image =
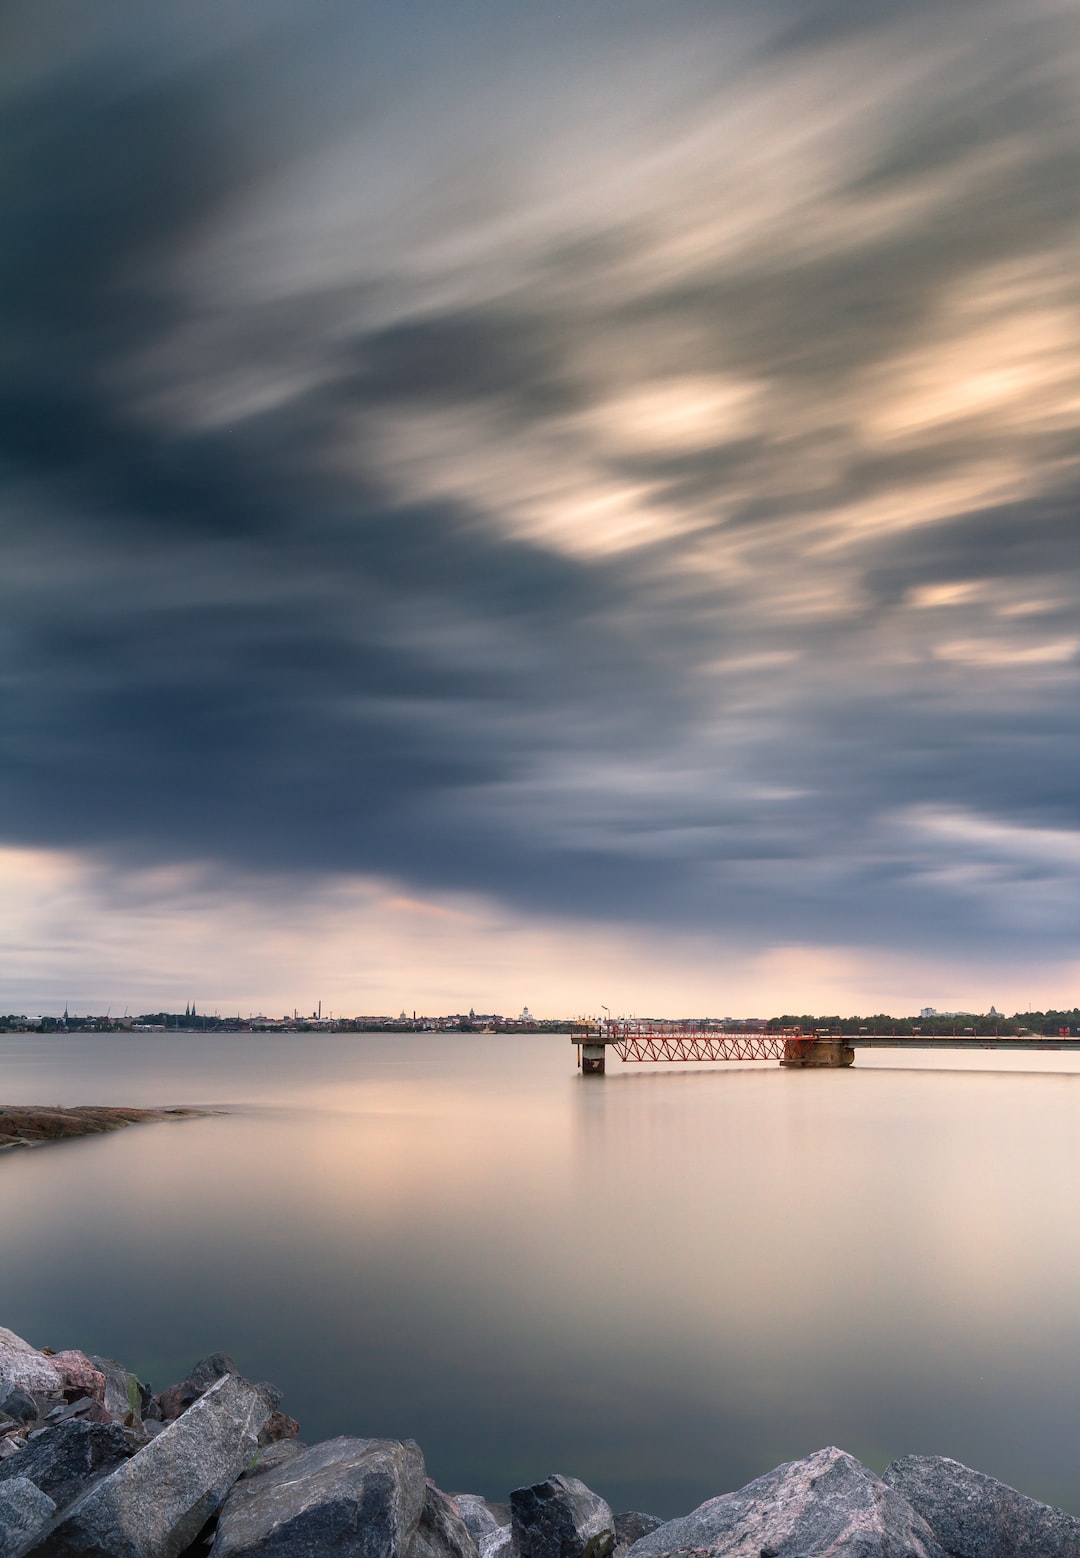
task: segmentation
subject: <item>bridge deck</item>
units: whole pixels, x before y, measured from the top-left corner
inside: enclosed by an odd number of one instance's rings
[[[597,1075],[604,1073],[606,1048],[610,1045],[623,1062],[698,1063],[705,1062],[774,1061],[787,1068],[846,1068],[853,1063],[857,1049],[978,1051],[1007,1050],[1014,1052],[1080,1051],[1080,1038],[1063,1031],[1057,1035],[929,1034],[804,1032],[800,1027],[778,1030],[718,1029],[695,1023],[658,1023],[634,1019],[573,1024],[570,1041],[577,1045],[580,1069]]]
[[[1060,1050],[1080,1052],[1080,1037],[1014,1036],[973,1036],[969,1035],[943,1036],[869,1035],[844,1035],[844,1043],[853,1048],[941,1049],[968,1050]]]

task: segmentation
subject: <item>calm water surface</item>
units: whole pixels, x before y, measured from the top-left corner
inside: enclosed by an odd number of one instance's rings
[[[773,1067],[613,1067],[605,1079],[578,1077],[566,1039],[405,1036],[180,1036],[0,1037],[0,1097],[13,1103],[219,1104],[231,1113],[0,1156],[0,1320],[37,1344],[111,1353],[161,1388],[214,1348],[231,1352],[249,1376],[275,1380],[308,1440],[341,1432],[417,1437],[441,1486],[496,1495],[559,1469],[580,1475],[616,1505],[671,1515],[825,1443],[838,1443],[878,1468],[905,1451],[949,1454],[1080,1513],[1080,1073],[1071,1057],[865,1055],[851,1072],[790,1074]]]

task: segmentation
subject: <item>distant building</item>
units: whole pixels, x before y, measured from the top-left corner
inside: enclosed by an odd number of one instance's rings
[[[929,1019],[938,1015],[937,1009],[928,1006],[920,1009],[920,1017],[924,1019]]]

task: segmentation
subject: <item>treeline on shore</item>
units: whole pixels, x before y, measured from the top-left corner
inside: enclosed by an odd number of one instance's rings
[[[1030,1036],[1057,1037],[1066,1029],[1069,1036],[1080,1036],[1080,1007],[1064,1010],[1017,1012],[1010,1017],[994,1012],[988,1015],[968,1013],[937,1013],[932,1016],[906,1017],[898,1018],[885,1014],[842,1018],[838,1016],[786,1015],[769,1020],[765,1026],[770,1031],[796,1026],[806,1031],[816,1030],[851,1035],[862,1033],[919,1037],[962,1035],[989,1036]]]

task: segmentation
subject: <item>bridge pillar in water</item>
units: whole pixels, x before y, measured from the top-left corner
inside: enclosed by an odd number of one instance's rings
[[[605,1063],[606,1047],[603,1042],[586,1040],[581,1043],[582,1070],[583,1074],[598,1074],[603,1075],[605,1071]]]
[[[784,1056],[780,1063],[782,1067],[797,1068],[836,1068],[852,1066],[854,1059],[854,1050],[842,1036],[817,1037],[811,1043],[803,1043],[798,1040],[790,1040],[785,1043]]]

